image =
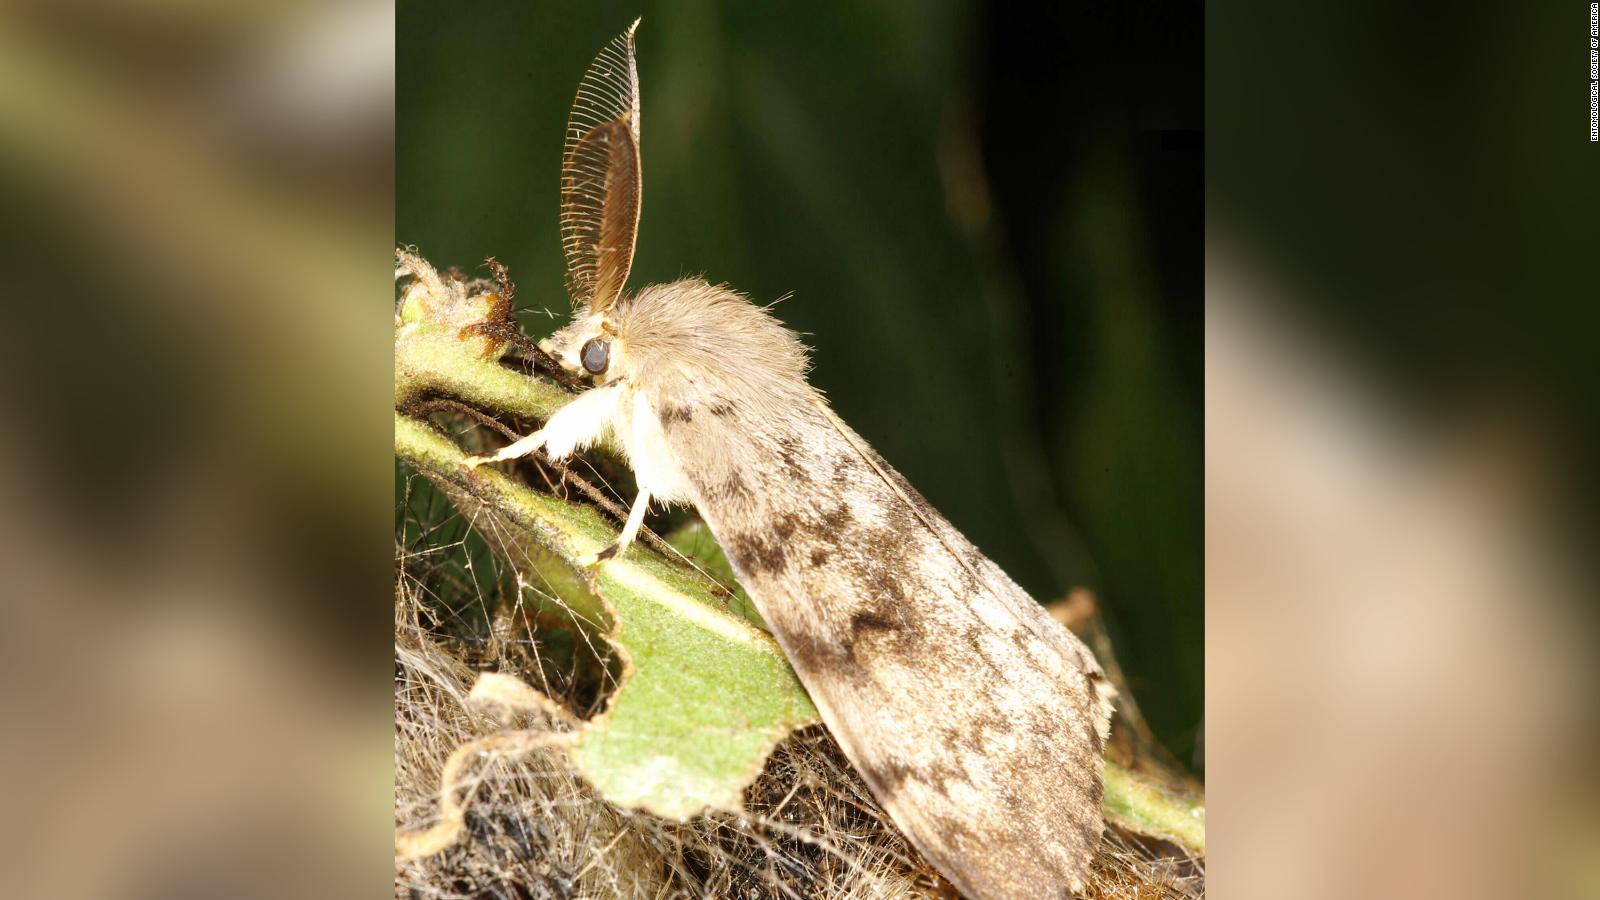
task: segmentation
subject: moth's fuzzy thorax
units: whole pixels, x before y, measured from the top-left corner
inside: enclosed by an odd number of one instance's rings
[[[786,403],[812,392],[805,382],[808,369],[807,350],[797,337],[766,310],[729,288],[696,278],[646,287],[634,296],[621,298],[601,316],[580,307],[572,323],[552,336],[545,348],[569,369],[581,372],[580,351],[591,338],[611,339],[611,364],[598,381],[625,380],[631,391],[655,401],[665,398],[714,403],[719,399],[740,401],[758,406],[770,402]]]
[[[634,361],[636,375],[646,380],[702,375],[719,384],[771,389],[789,385],[804,385],[808,368],[807,352],[796,336],[768,312],[725,286],[712,285],[700,279],[687,279],[669,284],[647,287],[636,296],[620,303],[613,315],[619,335]]]

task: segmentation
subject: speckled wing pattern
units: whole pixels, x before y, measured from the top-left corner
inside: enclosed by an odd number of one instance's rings
[[[639,144],[640,128],[639,88],[634,49],[636,22],[602,49],[581,80],[567,124],[561,179],[561,233],[567,264],[567,290],[574,304],[600,313],[614,303],[623,289],[633,259],[642,193]]]
[[[723,402],[663,417],[664,437],[684,467],[696,503],[846,754],[895,821],[923,854],[969,896],[980,898],[1065,897],[1083,885],[1101,834],[1102,754],[1114,693],[1090,651],[947,522],[814,394],[776,416]]]

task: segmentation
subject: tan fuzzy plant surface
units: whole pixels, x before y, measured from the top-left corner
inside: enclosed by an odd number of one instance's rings
[[[816,710],[738,585],[708,530],[681,513],[620,558],[592,571],[580,562],[615,538],[630,481],[626,468],[604,445],[561,466],[531,457],[506,468],[463,469],[465,458],[532,428],[573,396],[509,319],[510,281],[496,264],[487,280],[439,273],[411,251],[398,251],[396,328],[395,735],[395,896],[411,898],[851,898],[959,896],[900,834],[818,721]],[[1119,683],[1122,698],[1106,753],[1105,831],[1085,898],[1186,898],[1204,896],[1204,790],[1161,752],[1139,717],[1135,698]],[[1121,680],[1091,596],[1079,591],[1051,610],[1090,644],[1114,681]]]

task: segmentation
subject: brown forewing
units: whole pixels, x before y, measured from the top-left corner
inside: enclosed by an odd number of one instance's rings
[[[1063,897],[1083,883],[1101,832],[1101,747],[1113,694],[1092,654],[923,500],[858,437],[817,402],[782,416],[752,416],[739,406],[710,415],[699,409],[664,424],[666,440],[683,465],[697,504],[847,756],[912,843],[966,894],[976,897]]]

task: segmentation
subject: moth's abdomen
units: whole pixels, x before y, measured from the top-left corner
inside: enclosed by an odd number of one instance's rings
[[[664,429],[667,444],[682,461],[693,498],[846,754],[911,841],[963,891],[974,897],[1059,897],[1082,885],[1101,832],[1101,749],[1111,694],[1091,654],[955,530],[818,402],[775,421],[759,422],[729,414],[727,425]],[[715,456],[694,452],[719,440],[727,448]]]

